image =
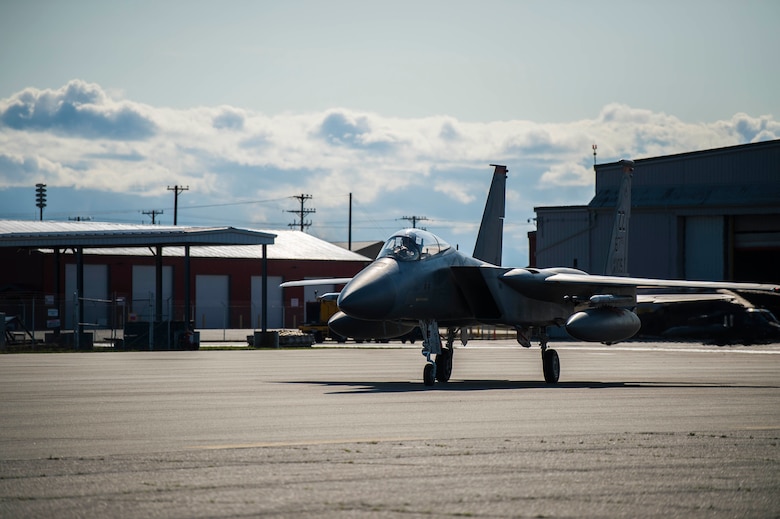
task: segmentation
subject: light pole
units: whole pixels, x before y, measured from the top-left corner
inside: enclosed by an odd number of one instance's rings
[[[39,219],[42,221],[43,208],[46,207],[46,184],[42,183],[36,183],[36,205],[39,209]]]

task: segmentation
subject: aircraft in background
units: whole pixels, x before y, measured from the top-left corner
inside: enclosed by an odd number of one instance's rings
[[[638,287],[658,287],[780,291],[780,287],[766,284],[632,278],[625,275],[626,225],[622,232],[617,221],[613,238],[620,237],[622,245],[614,242],[615,254],[610,254],[609,272],[622,275],[594,275],[572,268],[514,268],[501,266],[502,243],[507,167],[494,164],[494,172],[473,256],[460,252],[438,236],[420,229],[405,229],[391,235],[375,260],[346,283],[338,298],[339,311],[329,320],[329,325],[337,334],[357,338],[395,338],[420,326],[423,337],[423,355],[427,358],[422,377],[425,385],[448,381],[452,373],[454,344],[458,330],[464,346],[468,340],[466,329],[475,324],[506,325],[516,328],[518,343],[531,348],[531,331],[539,331],[544,380],[556,384],[560,375],[560,360],[556,351],[548,347],[547,327],[563,325],[571,336],[584,341],[613,343],[630,338],[639,330],[641,323],[634,311]],[[617,207],[625,212],[625,190],[621,189]],[[439,328],[447,328],[446,344],[442,345]],[[624,161],[625,170],[633,169],[632,161]],[[281,286],[297,286],[307,282],[289,282]]]

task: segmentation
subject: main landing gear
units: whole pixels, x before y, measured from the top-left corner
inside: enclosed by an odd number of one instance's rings
[[[436,379],[440,382],[448,382],[451,376],[453,364],[453,358],[454,350],[453,346],[456,332],[454,328],[448,329],[446,347],[442,346],[441,340],[438,329],[438,325],[436,321],[421,321],[420,326],[423,336],[423,346],[422,353],[426,358],[427,362],[423,371],[423,381],[425,386],[434,386]]]
[[[554,384],[558,382],[560,374],[560,361],[557,352],[553,349],[548,348],[548,344],[549,338],[544,327],[540,329],[540,344],[541,348],[542,364],[545,382],[549,384]],[[527,348],[531,347],[531,342],[529,337],[528,330],[517,328],[517,340],[522,346]]]

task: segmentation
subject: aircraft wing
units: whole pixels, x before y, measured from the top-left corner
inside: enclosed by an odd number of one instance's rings
[[[545,278],[545,282],[552,283],[597,285],[602,286],[631,287],[641,288],[652,287],[681,288],[700,288],[715,289],[768,291],[780,293],[780,286],[771,284],[753,283],[727,282],[679,280],[644,278],[582,274],[556,273]]]
[[[306,286],[335,285],[348,283],[353,278],[318,278],[316,279],[300,280],[284,282],[279,285],[282,288]]]

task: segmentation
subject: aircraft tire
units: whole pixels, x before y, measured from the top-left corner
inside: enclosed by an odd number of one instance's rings
[[[554,384],[558,382],[560,373],[560,361],[557,352],[553,349],[546,349],[543,354],[543,369],[545,382],[549,384]]]
[[[433,363],[429,362],[424,366],[423,377],[423,381],[425,386],[433,386],[435,382],[436,373],[436,367]]]
[[[448,382],[451,376],[453,365],[453,350],[449,348],[442,348],[442,352],[436,356],[436,379],[440,382]]]

